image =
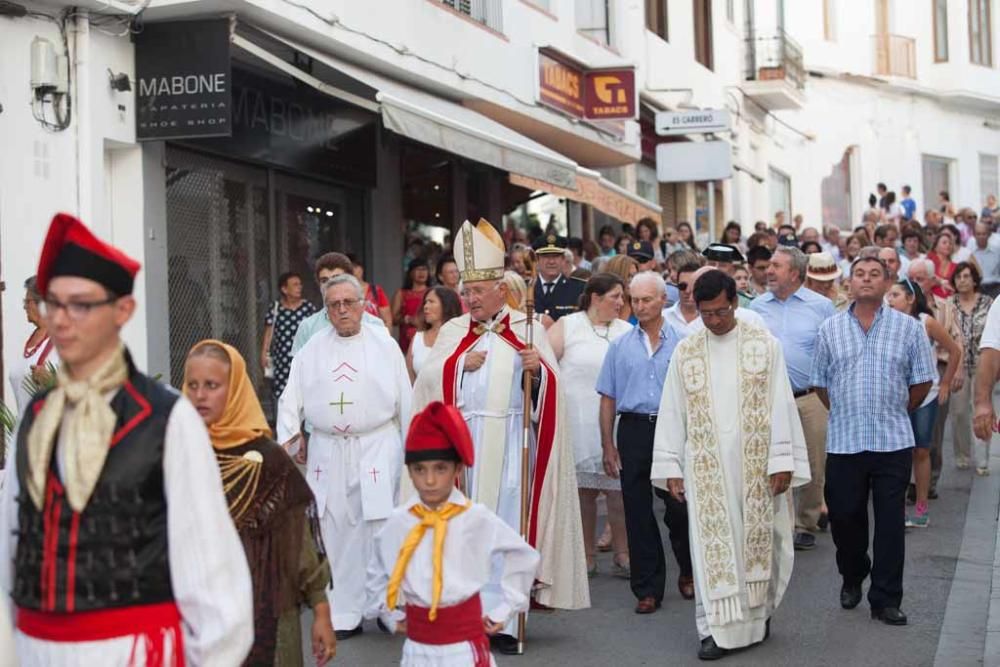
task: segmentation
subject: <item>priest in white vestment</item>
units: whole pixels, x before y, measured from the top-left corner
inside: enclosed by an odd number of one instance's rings
[[[340,640],[360,633],[365,603],[365,577],[374,537],[397,503],[403,454],[402,446],[411,415],[411,389],[403,355],[395,341],[361,322],[364,304],[361,286],[352,275],[344,274],[330,279],[324,286],[324,303],[333,327],[315,335],[293,358],[289,379],[279,402],[277,425],[279,442],[289,445],[298,439],[301,422],[307,421],[313,429],[308,444],[305,475],[316,499],[324,545],[332,570],[332,591],[328,591],[333,625]]]
[[[780,345],[767,331],[736,319],[738,300],[734,279],[714,269],[695,281],[695,299],[706,328],[689,336],[677,346],[665,381],[654,440],[652,481],[688,505],[696,596],[696,623],[701,642],[700,659],[718,659],[731,651],[765,641],[770,631],[769,619],[785,592],[792,571],[794,513],[789,488],[806,484],[810,478],[807,451]]]
[[[524,369],[532,371],[531,437],[528,541],[541,555],[535,599],[543,605],[570,610],[589,607],[589,594],[572,445],[565,440],[557,362],[540,324],[534,323],[533,350],[525,349],[528,339],[526,314],[506,307],[506,286],[501,282],[504,266],[504,244],[498,232],[486,221],[481,219],[475,228],[467,220],[459,230],[454,245],[469,313],[444,324],[414,386],[414,410],[419,410],[436,399],[460,408],[475,442],[476,469],[468,471],[465,492],[476,502],[484,504],[517,531],[520,527],[521,469],[524,407],[522,381]],[[501,573],[495,570],[492,583],[482,591],[484,609],[502,601]],[[501,654],[516,650],[513,620],[492,643]]]

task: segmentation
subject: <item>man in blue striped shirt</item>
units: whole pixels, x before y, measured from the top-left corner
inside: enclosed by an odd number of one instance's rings
[[[826,498],[839,571],[843,578],[840,600],[846,610],[860,603],[862,582],[870,573],[872,582],[868,594],[872,617],[891,625],[906,625],[906,615],[900,610],[905,553],[904,532],[906,490],[910,477],[914,439],[908,413],[919,405],[930,390],[935,373],[933,354],[920,321],[883,305],[883,298],[890,285],[888,268],[877,256],[857,259],[851,269],[851,292],[855,302],[849,309],[830,318],[820,327],[810,381],[831,412],[827,437]],[[868,555],[868,499],[871,495],[875,522],[871,560]]]

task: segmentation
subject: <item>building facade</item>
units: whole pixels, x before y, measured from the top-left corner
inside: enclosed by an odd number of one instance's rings
[[[806,225],[854,227],[876,182],[910,186],[921,210],[937,204],[937,191],[948,190],[955,204],[979,206],[997,187],[997,156],[1000,152],[1000,76],[996,53],[996,0],[787,0],[385,0],[380,2],[272,0],[19,0],[0,11],[0,275],[7,287],[0,306],[4,361],[15,360],[30,330],[21,310],[20,284],[33,272],[47,221],[59,209],[77,214],[102,235],[145,262],[136,290],[140,308],[124,335],[140,364],[176,382],[188,345],[211,335],[237,343],[255,370],[264,318],[277,295],[276,276],[289,269],[308,274],[313,259],[329,249],[353,252],[390,295],[401,283],[404,264],[419,244],[444,244],[464,218],[537,225],[592,239],[600,226],[641,220],[695,223],[702,241],[715,237],[730,218],[751,230],[755,221],[802,214]],[[152,35],[167,24],[178,30],[214,21],[228,22],[229,128],[220,136],[149,136],[140,71]],[[654,153],[659,142],[728,143],[733,169],[730,179],[658,183]],[[716,134],[658,137],[653,126],[657,111],[727,109],[732,126]],[[605,89],[611,103],[632,109],[629,119],[595,117],[584,89],[594,77],[629,78],[633,86]],[[309,297],[318,298],[317,288],[307,279]]]

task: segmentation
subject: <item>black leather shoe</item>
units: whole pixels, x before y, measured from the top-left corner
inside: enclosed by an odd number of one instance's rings
[[[382,633],[391,635],[393,633],[389,629],[383,622],[381,618],[377,618],[376,621],[377,627]]]
[[[725,649],[717,645],[713,637],[710,636],[702,640],[698,653],[699,660],[709,661],[721,659],[733,651],[729,649]]]
[[[504,655],[518,655],[518,643],[516,638],[510,635],[504,634],[497,634],[490,637],[490,645],[492,649]]]
[[[351,638],[363,634],[363,628],[360,622],[359,625],[352,629],[348,630],[339,630],[335,631],[335,636],[338,641],[350,639]]]
[[[861,584],[849,584],[845,582],[842,587],[840,595],[840,603],[843,609],[853,609],[858,606],[862,598],[862,591]]]
[[[815,536],[807,532],[802,532],[794,534],[793,544],[794,550],[801,551],[810,550],[814,549],[816,545],[815,540]]]
[[[871,609],[871,615],[872,619],[879,620],[888,625],[897,626],[902,626],[907,625],[907,616],[899,608],[893,607],[888,607],[881,609]]]

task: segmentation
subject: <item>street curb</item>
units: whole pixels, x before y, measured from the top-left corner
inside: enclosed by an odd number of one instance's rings
[[[975,476],[971,487],[961,544],[943,621],[934,664],[938,666],[956,667],[977,665],[1000,666],[1000,543],[997,539],[998,515],[1000,508],[1000,449],[993,446],[991,454],[991,468],[994,474],[988,477]]]

